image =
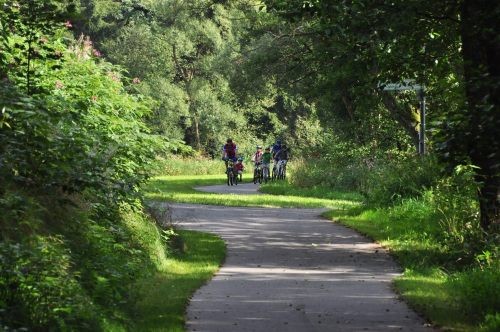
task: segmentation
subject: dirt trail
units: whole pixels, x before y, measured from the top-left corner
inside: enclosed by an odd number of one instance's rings
[[[423,320],[407,307],[391,289],[391,280],[400,274],[398,267],[386,252],[376,244],[352,230],[319,217],[322,209],[243,208],[179,204],[171,204],[172,216],[184,228],[210,232],[220,235],[227,243],[227,257],[223,266],[210,282],[195,293],[187,310],[187,331],[385,331],[392,330],[415,331],[429,331]],[[212,190],[228,191],[227,187],[216,186]],[[242,190],[240,185],[232,190]],[[257,187],[252,184],[254,192]]]

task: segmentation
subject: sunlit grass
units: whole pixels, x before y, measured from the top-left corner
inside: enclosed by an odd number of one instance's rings
[[[344,209],[359,205],[359,202],[346,199],[340,195],[337,199],[333,197],[329,199],[313,197],[306,197],[292,194],[288,195],[272,195],[268,194],[258,195],[245,195],[209,193],[197,191],[193,188],[197,186],[201,186],[226,183],[223,175],[204,175],[202,176],[162,176],[153,178],[145,189],[146,197],[151,200],[159,200],[172,202],[204,204],[231,206],[283,207],[308,208],[321,208]]]
[[[185,317],[185,309],[192,294],[208,280],[217,271],[225,256],[225,244],[219,237],[205,233],[183,230],[178,230],[185,244],[185,249],[183,253],[168,256],[159,270],[155,275],[142,281],[139,286],[140,300],[136,307],[137,318],[134,331],[184,331]]]
[[[344,211],[327,211],[324,216],[353,228],[366,235],[388,248],[392,255],[397,259],[404,271],[403,275],[395,280],[394,286],[411,307],[438,326],[456,331],[473,331],[478,330],[476,323],[466,315],[464,308],[459,305],[456,298],[457,290],[452,285],[458,274],[445,271],[445,267],[453,264],[453,258],[441,241],[442,231],[435,216],[422,200],[412,199],[405,201],[400,205],[382,209],[356,208]]]
[[[446,327],[458,331],[471,331],[475,328],[469,324],[464,323],[463,313],[455,303],[452,290],[449,283],[449,275],[438,268],[421,268],[417,270],[407,269],[402,277],[395,280],[395,286],[414,310],[424,314],[429,320],[442,327]]]

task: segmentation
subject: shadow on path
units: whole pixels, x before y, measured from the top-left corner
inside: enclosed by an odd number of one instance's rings
[[[385,331],[389,330],[422,331],[431,329],[425,327],[425,322],[403,303],[391,289],[391,280],[400,274],[398,266],[382,248],[352,230],[319,217],[323,209],[242,208],[181,204],[171,204],[172,216],[183,228],[210,232],[220,235],[227,244],[227,257],[224,265],[211,281],[195,293],[187,310],[187,331]]]

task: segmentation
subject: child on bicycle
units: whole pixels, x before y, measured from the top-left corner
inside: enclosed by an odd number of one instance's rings
[[[262,148],[259,144],[258,146],[257,144],[256,151],[252,157],[251,160],[256,164],[261,162],[262,156],[263,155]]]
[[[265,151],[262,155],[262,164],[264,176],[268,178],[270,177],[269,175],[270,165],[272,157],[272,155],[270,151],[271,150],[270,147],[266,147],[265,150]]]
[[[240,182],[242,179],[242,174],[245,167],[244,168],[243,162],[242,164],[243,158],[241,157],[239,157],[234,165],[234,169],[239,176]]]

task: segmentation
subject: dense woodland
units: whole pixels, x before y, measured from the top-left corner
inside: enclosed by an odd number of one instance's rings
[[[401,204],[412,198],[435,210],[436,221],[442,228],[442,245],[454,253],[454,263],[445,267],[451,271],[492,271],[498,269],[498,250],[500,170],[500,6],[496,1],[480,0],[307,1],[297,0],[121,0],[0,0],[0,324],[6,328],[107,330],[112,321],[122,321],[135,296],[131,290],[134,281],[155,270],[158,259],[145,232],[154,239],[158,230],[145,211],[139,187],[171,158],[220,158],[220,148],[228,137],[234,138],[242,155],[248,158],[257,144],[271,145],[277,137],[291,145],[295,166],[290,182],[299,187],[318,187],[361,192],[367,205],[383,209]],[[418,155],[419,99],[415,91],[384,92],[379,84],[409,79],[424,86],[427,105],[426,155]],[[480,322],[498,309],[498,301],[471,319]]]

